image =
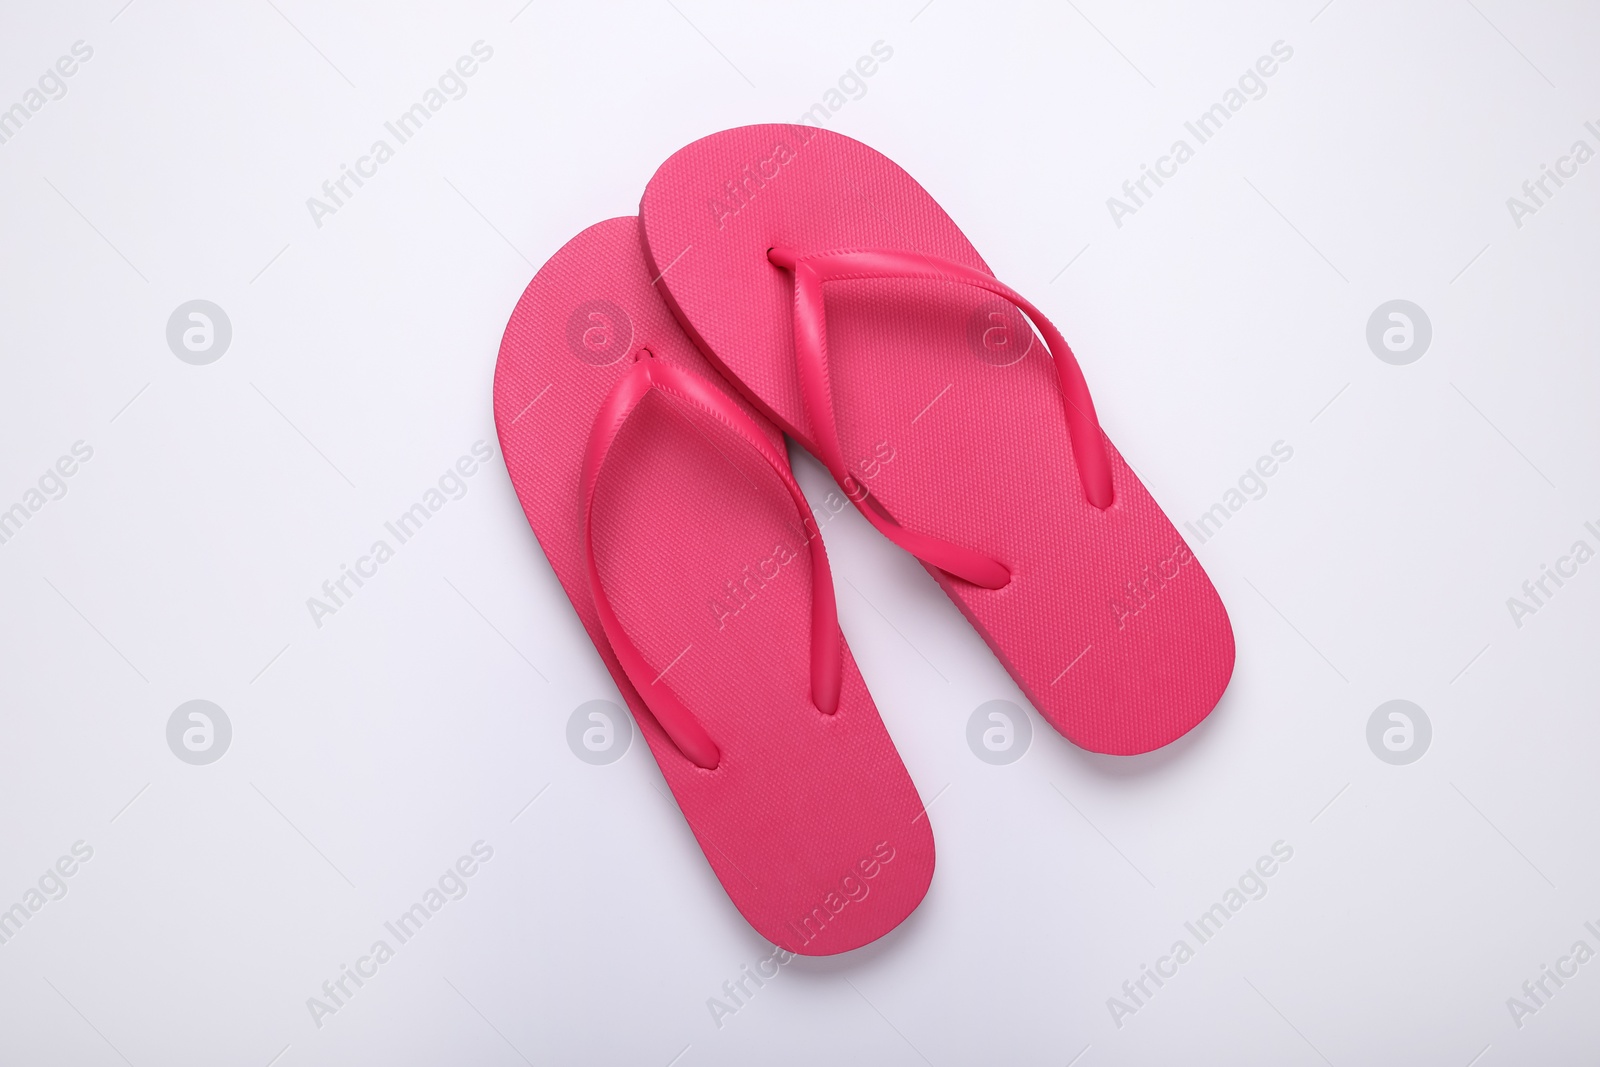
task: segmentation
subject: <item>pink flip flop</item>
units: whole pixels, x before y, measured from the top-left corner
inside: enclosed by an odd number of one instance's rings
[[[507,325],[494,377],[494,416],[511,479],[532,528],[629,707],[712,868],[738,910],[765,939],[796,954],[825,955],[860,947],[896,927],[924,897],[934,867],[934,844],[922,804],[840,634],[826,552],[786,459],[781,434],[743,402],[729,396],[651,286],[634,217],[591,226],[562,247],[529,283]]]
[[[921,186],[888,158],[851,138],[806,126],[772,124],[723,131],[686,146],[660,167],[644,193],[639,214],[651,272],[686,332],[753,404],[820,458],[876,528],[919,558],[981,634],[1043,716],[1074,743],[1100,753],[1133,754],[1164,746],[1194,727],[1218,703],[1231,675],[1235,648],[1226,611],[1197,559],[1099,426],[1087,386],[1066,340],[1030,302],[996,280],[965,236]]]

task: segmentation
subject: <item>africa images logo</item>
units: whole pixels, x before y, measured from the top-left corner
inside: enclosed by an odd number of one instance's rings
[[[625,311],[610,300],[597,298],[583,302],[570,313],[566,326],[566,338],[569,349],[581,360],[595,366],[605,366],[617,362],[632,348],[633,330],[631,320]]]
[[[1216,938],[1223,928],[1249,904],[1264,899],[1269,893],[1269,881],[1293,858],[1295,851],[1292,845],[1281,839],[1271,845],[1269,852],[1258,857],[1219,898],[1194,919],[1183,924],[1189,937],[1178,937],[1166,953],[1156,958],[1153,965],[1141,963],[1138,976],[1124,981],[1120,994],[1107,997],[1106,1006],[1116,1029],[1123,1029],[1127,1019],[1138,1014],[1167,983],[1178,976],[1183,966],[1195,958],[1198,949]]]
[[[170,350],[182,361],[197,366],[207,365],[221,358],[230,345],[232,337],[231,321],[222,308],[213,302],[202,299],[194,299],[178,306],[171,314],[166,326],[166,338]]]
[[[383,923],[384,930],[393,938],[394,944],[382,937],[375,939],[366,953],[355,958],[353,966],[341,963],[336,977],[324,981],[319,994],[306,998],[306,1007],[316,1028],[320,1030],[327,1019],[346,1007],[356,992],[381,973],[380,969],[395,957],[398,949],[412,940],[450,903],[463,899],[470,891],[470,882],[495,855],[494,847],[480,838],[471,845],[469,854],[462,854],[439,875],[414,902],[394,919]]]
[[[1267,80],[1294,56],[1294,49],[1282,39],[1271,44],[1270,55],[1262,55],[1238,77],[1236,85],[1225,90],[1219,101],[1212,104],[1191,121],[1184,123],[1184,128],[1195,140],[1194,146],[1181,137],[1174,140],[1167,154],[1156,158],[1154,165],[1142,164],[1138,177],[1123,181],[1121,192],[1126,199],[1113,196],[1107,198],[1106,204],[1111,220],[1119,230],[1123,227],[1125,217],[1133,215],[1148,204],[1158,190],[1179,174],[1179,168],[1195,156],[1197,148],[1215,137],[1229,120],[1251,101],[1259,100],[1269,93]]]
[[[839,880],[837,890],[829,889],[822,899],[797,921],[789,921],[788,926],[797,935],[801,944],[815,940],[829,923],[835,921],[850,903],[864,901],[871,892],[870,881],[876,878],[895,858],[897,853],[889,841],[881,841],[873,846],[872,854],[859,860],[856,867],[846,872]]]
[[[171,713],[166,726],[166,737],[170,750],[183,762],[197,766],[207,765],[221,758],[230,747],[232,736],[232,727],[230,719],[221,707],[208,700],[196,699],[183,703]]]
[[[977,707],[969,717],[966,729],[966,737],[970,749],[981,761],[993,765],[1008,765],[1022,758],[1030,746],[1032,735],[1032,724],[1027,714],[1019,705],[1007,700],[991,700]]]
[[[1401,698],[1384,702],[1371,713],[1365,730],[1369,749],[1383,762],[1396,766],[1404,766],[1421,759],[1431,745],[1432,735],[1431,721],[1424,710],[1413,702]]]
[[[569,748],[577,758],[588,764],[599,766],[613,763],[622,758],[630,748],[633,732],[631,716],[624,708],[609,700],[597,699],[580,704],[569,716],[566,727],[566,737]]]
[[[378,175],[380,167],[395,157],[397,148],[414,138],[428,122],[450,102],[460,100],[468,93],[468,82],[494,55],[493,47],[480,39],[470,46],[470,55],[462,55],[439,75],[435,85],[424,90],[420,97],[393,120],[384,123],[384,128],[394,140],[394,146],[385,138],[374,139],[366,153],[357,157],[353,166],[341,162],[338,175],[321,183],[321,198],[314,195],[306,199],[306,207],[317,230],[323,227],[325,217],[338,214],[367,182]]]

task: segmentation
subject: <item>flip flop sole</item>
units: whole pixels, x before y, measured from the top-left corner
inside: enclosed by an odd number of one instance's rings
[[[917,906],[928,888],[934,864],[934,842],[918,794],[846,649],[838,711],[826,716],[812,704],[809,682],[812,570],[802,521],[781,482],[746,439],[665,393],[648,396],[617,433],[596,486],[592,523],[595,559],[606,595],[630,639],[720,747],[721,762],[709,771],[687,760],[653,718],[611,651],[595,609],[586,571],[580,479],[587,441],[600,408],[639,350],[693,374],[719,381],[652,288],[633,217],[608,220],[584,231],[557,252],[528,285],[507,326],[495,373],[494,408],[503,453],[524,512],[590,637],[611,671],[701,848],[736,908],[763,937],[797,954],[826,955],[858,947],[893,929]],[[735,397],[782,455],[782,435]]]
[[[901,525],[989,555],[1011,569],[1010,585],[986,591],[929,568],[1049,723],[1078,745],[1099,752],[1134,755],[1172,742],[1210,714],[1231,678],[1235,647],[1226,611],[1198,561],[1135,474],[1107,442],[1116,502],[1103,511],[1085,501],[1050,356],[1019,311],[998,297],[953,282],[864,279],[833,281],[825,287],[828,373],[841,448],[854,476]],[[748,399],[815,453],[795,362],[793,279],[766,257],[775,245],[805,253],[894,248],[937,257],[991,274],[973,246],[928,193],[889,158],[850,138],[812,127],[774,124],[733,129],[693,142],[661,165],[642,196],[641,224],[653,272],[684,329]]]

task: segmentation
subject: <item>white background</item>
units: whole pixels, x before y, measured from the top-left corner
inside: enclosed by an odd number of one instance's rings
[[[1599,16],[1586,5],[1482,0],[1034,5],[948,0],[760,6],[692,0],[607,6],[513,1],[436,5],[141,1],[11,3],[0,17],[0,108],[12,105],[78,40],[94,55],[0,150],[0,504],[13,505],[79,439],[94,455],[0,550],[0,908],[16,902],[80,839],[94,855],[0,950],[0,1063],[95,1065],[920,1063],[1553,1064],[1589,1062],[1600,1046],[1600,960],[1516,1026],[1506,1001],[1600,922],[1595,836],[1600,564],[1588,564],[1519,629],[1505,603],[1600,519],[1594,296],[1600,161],[1587,165],[1519,228],[1505,202],[1600,120]],[[305,605],[478,439],[492,443],[491,372],[505,318],[537,266],[586,224],[633,211],[654,166],[687,141],[736,124],[797,119],[879,40],[894,54],[828,124],[887,152],[933,192],[1002,278],[1038,302],[1075,345],[1109,432],[1178,523],[1200,516],[1280,439],[1295,455],[1198,553],[1230,610],[1239,646],[1234,682],[1209,722],[1166,751],[1124,760],[1079,752],[1036,718],[1031,749],[1009,767],[981,763],[964,739],[973,708],[1021,694],[925,573],[849,512],[827,526],[844,629],[933,820],[940,861],[927,901],[897,932],[847,957],[793,962],[718,1027],[706,1001],[769,951],[728,904],[640,743],[608,767],[580,763],[564,739],[575,706],[617,696],[523,520],[498,456],[320,629]],[[1120,1028],[1106,1004],[1280,839],[1295,853],[1253,901]],[[479,839],[494,859],[335,1014],[314,1023],[308,1002]],[[1115,226],[1106,203],[1280,39],[1294,56],[1142,209]],[[305,205],[479,39],[494,58],[320,228]],[[232,320],[232,346],[207,367],[180,362],[164,340],[168,315],[194,297],[215,301]],[[1393,697],[1424,707],[1435,737],[1419,763],[1390,767],[1367,748],[1367,717]],[[167,717],[195,697],[224,707],[235,734],[220,762],[190,767],[166,746]],[[1434,341],[1417,363],[1388,366],[1366,346],[1367,316],[1394,297],[1426,309]],[[813,501],[829,488],[817,465],[796,458]]]

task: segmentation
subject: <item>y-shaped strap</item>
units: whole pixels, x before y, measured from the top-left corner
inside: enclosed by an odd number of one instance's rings
[[[795,289],[795,347],[803,399],[820,457],[841,484],[851,477],[839,441],[829,382],[825,318],[822,284],[829,281],[864,279],[921,279],[957,282],[993,293],[1021,309],[1041,332],[1055,364],[1070,439],[1086,500],[1103,510],[1113,502],[1110,463],[1087,384],[1068,344],[1047,318],[1022,296],[989,275],[943,258],[891,250],[851,250],[805,255],[781,246],[768,250],[769,261],[793,273]],[[1001,562],[976,551],[901,527],[871,495],[860,499],[863,514],[891,540],[931,565],[983,588],[1000,588],[1009,581],[1010,572]]]
[[[602,466],[624,423],[652,388],[687,401],[725,425],[760,454],[782,482],[800,514],[809,546],[812,567],[811,690],[813,704],[825,714],[833,714],[838,707],[842,670],[835,595],[826,553],[807,501],[793,477],[787,463],[746,414],[706,380],[655,358],[648,350],[642,350],[602,404],[590,435],[582,468],[581,493],[584,511],[584,552],[591,594],[604,632],[626,676],[660,725],[684,756],[702,768],[714,769],[720,761],[720,749],[695,717],[663,682],[627,635],[603,591],[594,553],[592,515],[596,486]]]

